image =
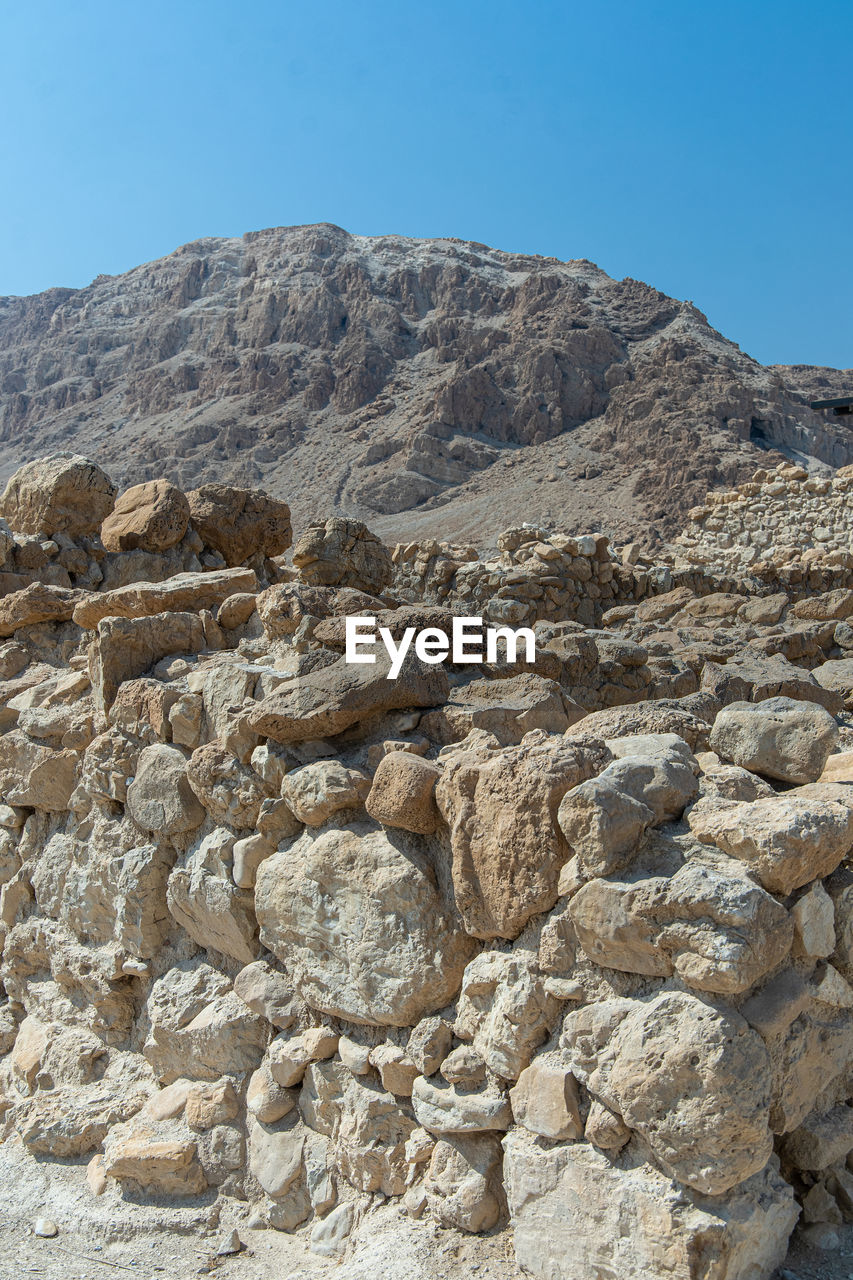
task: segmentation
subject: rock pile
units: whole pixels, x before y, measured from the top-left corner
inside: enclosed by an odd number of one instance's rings
[[[519,1266],[546,1280],[605,1274],[616,1280],[757,1280],[780,1264],[797,1219],[824,1246],[853,1210],[851,1071],[853,1047],[853,590],[801,598],[696,592],[650,570],[615,564],[602,538],[562,539],[513,530],[502,541],[503,565],[386,548],[356,521],[315,523],[296,542],[293,571],[275,558],[291,537],[284,505],[251,493],[182,495],[156,483],[105,502],[99,534],[42,527],[43,511],[85,509],[94,476],[75,461],[47,470],[29,521],[25,483],[14,477],[2,509],[34,532],[5,534],[0,657],[0,1114],[3,1140],[50,1160],[88,1160],[92,1194],[207,1204],[226,1199],[277,1231],[304,1227],[320,1253],[343,1252],[350,1230],[390,1196],[408,1215],[476,1234],[510,1222]],[[444,624],[457,608],[501,622],[535,620],[536,660],[436,666],[409,654],[395,682],[384,664],[348,665],[342,653],[345,616],[375,613],[391,631]],[[46,557],[20,587],[21,550],[33,544]],[[669,591],[613,594],[641,572]],[[442,595],[437,568],[444,558],[456,566]],[[196,562],[169,574],[176,546]],[[63,564],[64,538],[87,558]],[[416,597],[426,579],[434,602]]]

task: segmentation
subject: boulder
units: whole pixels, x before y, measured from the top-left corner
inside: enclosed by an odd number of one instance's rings
[[[562,733],[584,716],[584,711],[566,694],[555,680],[548,680],[532,672],[525,672],[503,680],[474,680],[453,690],[445,706],[429,718],[429,728],[445,742],[462,740],[473,728],[482,729],[494,735],[501,745],[518,744],[527,732],[536,728],[552,734]]]
[[[19,590],[0,596],[0,637],[11,636],[21,628],[47,622],[66,622],[71,619],[75,608],[90,597],[90,593],[66,587],[48,585],[41,582],[35,582]]]
[[[705,1195],[720,1196],[764,1167],[774,1147],[768,1121],[771,1096],[771,1063],[763,1041],[738,1013],[716,1008],[689,994],[669,991],[648,1001],[606,1000],[567,1015],[561,1040],[567,1064],[593,1095],[622,1117],[627,1125],[642,1136],[670,1176]]]
[[[312,826],[320,826],[340,810],[362,808],[371,785],[370,778],[361,770],[347,767],[337,760],[321,760],[303,766],[286,774],[281,785],[282,797],[299,822]]]
[[[299,582],[277,583],[257,595],[256,607],[265,632],[272,640],[295,634],[306,619],[322,619],[331,618],[337,621],[339,617],[349,615],[377,616],[383,605],[382,601],[356,589],[312,586]]]
[[[799,887],[831,874],[853,848],[853,798],[844,784],[816,783],[797,788],[770,799],[742,802],[707,798],[693,806],[688,816],[691,831],[702,843],[713,844],[730,856],[745,862],[764,887],[774,893],[789,894]]]
[[[503,1079],[515,1081],[531,1060],[535,1049],[546,1039],[560,1012],[560,1003],[549,991],[532,953],[482,951],[465,968],[454,1030],[459,1039],[470,1041],[490,1070]]]
[[[606,1276],[621,1280],[668,1280],[674,1276],[719,1280],[746,1280],[771,1274],[785,1259],[788,1238],[799,1216],[791,1187],[780,1178],[775,1161],[723,1197],[705,1197],[676,1183],[637,1156],[621,1165],[586,1143],[543,1144],[521,1127],[504,1137],[504,1174],[516,1259],[525,1272],[542,1280],[576,1280],[580,1277]]]
[[[672,876],[640,879],[627,882],[597,879],[585,883],[571,899],[568,908],[581,947],[596,964],[628,972],[665,978],[676,972],[689,987],[727,995],[746,991],[784,960],[791,948],[794,924],[783,906],[750,879],[742,866],[732,859],[705,859],[694,856]]]
[[[433,795],[441,772],[435,765],[410,752],[398,750],[388,752],[379,763],[365,804],[368,813],[378,822],[416,834],[428,835],[434,833],[441,819]]]
[[[528,733],[520,745],[489,753],[464,748],[448,756],[436,792],[437,808],[450,828],[456,901],[467,931],[478,938],[515,938],[532,916],[550,909],[556,901],[559,870],[570,854],[569,846],[555,818],[564,794],[598,772],[607,763],[609,753],[602,743],[580,745],[561,737],[550,737],[540,730]]]
[[[837,694],[822,687],[808,670],[791,662],[781,653],[764,654],[756,651],[738,652],[723,665],[708,661],[702,669],[701,690],[716,696],[724,705],[739,702],[759,703],[779,697],[818,704],[834,714],[840,710],[841,701]]]
[[[0,503],[0,512],[14,532],[52,537],[55,533],[63,533],[72,538],[97,534],[103,521],[113,508],[117,488],[97,465],[79,455],[60,452],[26,463],[10,478]]]
[[[513,1117],[508,1096],[497,1088],[462,1089],[443,1081],[418,1076],[414,1081],[411,1092],[413,1109],[419,1124],[429,1132],[437,1134],[505,1131],[511,1127]]]
[[[738,702],[725,707],[717,716],[710,738],[710,747],[722,758],[758,774],[787,783],[816,783],[838,739],[838,725],[827,711],[813,703],[778,697],[757,704]]]
[[[424,1196],[427,1213],[443,1227],[474,1233],[487,1232],[498,1224],[504,1212],[504,1198],[502,1184],[502,1153],[499,1137],[488,1134],[444,1135],[432,1148],[425,1179],[417,1191]]]
[[[674,734],[686,741],[692,752],[707,748],[710,724],[676,700],[656,699],[636,702],[628,705],[610,707],[588,714],[566,731],[566,738],[577,741],[597,741],[634,735],[661,734]]]
[[[117,498],[112,511],[101,524],[101,541],[108,552],[123,552],[139,549],[157,554],[163,553],[180,542],[187,530],[190,512],[189,505],[182,491],[163,478],[132,486]]]
[[[195,613],[181,612],[177,613],[161,613],[150,617],[132,618],[106,617],[99,622],[96,635],[90,644],[88,654],[90,676],[98,709],[106,716],[122,682],[142,675],[166,655],[180,653],[198,653],[206,647],[202,620]]]
[[[303,531],[293,548],[292,559],[302,582],[314,585],[349,587],[377,595],[390,585],[394,576],[394,566],[389,549],[360,521],[339,517],[334,517],[326,521],[312,523]]]
[[[262,781],[248,766],[244,765],[222,744],[214,742],[198,748],[193,752],[187,765],[187,775],[189,783],[196,796],[215,822],[239,829],[255,828],[258,822],[261,806],[267,795]]]
[[[448,678],[443,666],[423,664],[410,651],[396,679],[388,678],[390,663],[386,655],[378,655],[376,664],[347,664],[344,658],[292,680],[264,699],[248,718],[249,726],[257,733],[283,743],[333,736],[368,717],[399,709],[432,706],[445,700],[449,687]]]
[[[176,1125],[153,1125],[133,1120],[111,1129],[104,1143],[104,1171],[106,1175],[149,1194],[187,1196],[198,1195],[208,1184],[199,1160],[197,1141]]]
[[[575,1140],[582,1136],[584,1127],[580,1116],[577,1083],[557,1052],[538,1054],[523,1071],[509,1094],[514,1120],[530,1132],[552,1140]]]
[[[73,617],[78,626],[94,630],[105,617],[139,618],[162,614],[213,609],[234,593],[251,592],[257,590],[257,578],[251,569],[235,568],[214,571],[179,573],[160,582],[136,582],[115,589],[94,594],[86,594],[74,610]]]
[[[207,484],[187,493],[191,522],[205,544],[221,554],[229,567],[242,564],[258,554],[269,557],[280,555],[291,546],[292,534],[289,507],[285,503],[269,497],[260,490],[246,490],[220,484]]]
[[[384,831],[359,822],[344,829],[308,830],[294,844],[260,863],[254,898],[263,944],[283,961],[298,993],[313,1008],[357,1022],[402,1026],[412,1025],[423,1015],[441,1008],[457,993],[472,946],[442,900],[429,858],[414,838],[396,834],[393,842]]]
[[[187,777],[187,760],[183,753],[176,748],[158,744],[147,747],[140,753],[134,778],[127,790],[127,805],[132,818],[141,829],[167,839],[173,835],[194,829],[204,820],[205,811],[193,792]]]
[[[79,754],[72,749],[55,749],[32,740],[21,731],[13,730],[2,736],[2,754],[0,758],[0,799],[13,806],[21,806],[52,812],[66,811],[78,777]]]
[[[207,1002],[201,990],[196,998],[195,1007],[202,1006],[189,1018],[185,1012],[179,1019],[154,1017],[142,1051],[158,1079],[167,1085],[182,1077],[198,1080],[217,1080],[224,1076],[257,1070],[269,1039],[269,1023],[246,1010],[246,1006],[236,994],[227,990]],[[195,1006],[188,1004],[190,1013]]]

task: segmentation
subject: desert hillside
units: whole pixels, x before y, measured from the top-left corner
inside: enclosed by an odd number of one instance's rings
[[[462,241],[359,237],[325,224],[260,231],[239,239],[204,239],[118,277],[101,276],[85,289],[56,289],[28,298],[0,298],[0,480],[34,457],[69,447],[103,465],[121,487],[162,476],[187,490],[213,480],[255,486],[289,502],[298,528],[314,517],[341,514],[366,520],[385,539],[440,536],[492,545],[502,528],[522,520],[543,522],[571,534],[595,527],[622,541],[672,536],[707,490],[740,482],[766,461],[768,447],[839,467],[853,460],[851,436],[808,408],[808,397],[848,385],[837,370],[764,368],[713,329],[698,310],[633,279],[615,281],[592,263],[517,255]]]

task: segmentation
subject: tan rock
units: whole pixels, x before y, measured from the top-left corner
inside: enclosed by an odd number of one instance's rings
[[[257,578],[251,569],[233,568],[212,571],[180,573],[161,582],[138,582],[94,595],[84,595],[73,611],[74,621],[81,627],[94,630],[104,617],[139,618],[171,613],[192,612],[214,608],[236,593],[257,591]]]
[[[378,1070],[383,1088],[390,1093],[400,1097],[411,1097],[413,1081],[419,1074],[419,1069],[405,1050],[394,1044],[386,1043],[374,1047],[370,1052],[369,1061]]]
[[[793,905],[791,915],[794,925],[794,939],[793,952],[795,956],[822,959],[832,954],[836,944],[834,921],[834,903],[819,881]]]
[[[9,481],[0,502],[0,513],[15,532],[48,536],[61,532],[73,538],[98,533],[102,521],[112,510],[117,489],[101,469],[81,455],[60,452],[29,462],[16,471]]]
[[[190,785],[201,803],[215,821],[239,829],[255,828],[258,820],[260,808],[266,793],[262,782],[252,770],[239,762],[227,748],[217,743],[209,743],[194,751],[188,763],[187,774]]]
[[[515,1080],[529,1063],[535,1049],[545,1040],[559,1013],[559,1002],[548,991],[545,979],[530,953],[484,952],[474,957],[465,970],[457,1010],[455,1032],[460,1039],[471,1042],[492,1072],[506,1080]]]
[[[255,612],[257,596],[251,592],[236,592],[223,601],[217,612],[217,621],[221,627],[230,630],[244,625]]]
[[[46,622],[65,622],[71,619],[75,608],[90,597],[88,592],[60,586],[49,585],[42,582],[34,582],[27,586],[0,597],[0,637],[10,636],[22,628]]]
[[[0,762],[0,797],[8,804],[52,812],[66,811],[77,780],[79,757],[77,751],[66,749],[57,750],[33,741],[19,730],[13,730],[2,737],[2,758]]]
[[[423,1076],[429,1076],[435,1073],[449,1052],[453,1037],[452,1025],[444,1019],[434,1015],[420,1020],[410,1034],[407,1045],[407,1051]]]
[[[771,1096],[771,1064],[763,1041],[738,1014],[719,1010],[686,993],[663,993],[646,1003],[618,1000],[595,1003],[565,1017],[561,1042],[567,1063],[592,1094],[624,1118],[625,1124],[642,1135],[664,1168],[679,1181],[706,1195],[719,1196],[764,1167],[773,1149],[768,1121]]]
[[[745,1280],[749,1276],[768,1276],[784,1260],[788,1238],[799,1214],[791,1190],[772,1163],[724,1197],[706,1198],[672,1181],[649,1164],[633,1162],[623,1169],[612,1158],[585,1143],[544,1145],[523,1129],[514,1129],[504,1140],[504,1171],[516,1259],[525,1272],[542,1280],[569,1280],[608,1274],[621,1280],[662,1280],[666,1277],[700,1275],[696,1260],[714,1280]]]
[[[101,541],[108,552],[123,552],[140,548],[151,553],[162,553],[180,542],[186,532],[189,520],[189,505],[183,493],[164,478],[133,486],[122,493],[117,499],[112,511],[104,520],[101,527]]]
[[[442,1226],[473,1233],[484,1233],[497,1225],[505,1208],[501,1176],[502,1153],[498,1137],[489,1134],[453,1135],[447,1134],[434,1144],[422,1190],[426,1200],[426,1207],[432,1218]]]
[[[260,490],[247,490],[219,484],[207,484],[186,494],[192,524],[206,545],[219,552],[229,566],[237,566],[257,555],[268,557],[280,555],[291,546],[292,536],[289,508],[286,504],[269,497]]]
[[[595,1099],[591,1103],[584,1130],[584,1138],[594,1146],[604,1151],[619,1151],[627,1144],[631,1137],[631,1132],[619,1115],[603,1105],[599,1100]]]
[[[447,675],[443,667],[421,663],[415,656],[407,656],[397,679],[387,679],[390,664],[386,656],[377,655],[377,662],[372,665],[347,664],[344,658],[292,680],[261,701],[257,709],[249,715],[248,723],[257,733],[282,743],[334,736],[367,717],[399,709],[436,705],[445,699],[449,687]]]
[[[472,750],[461,750],[447,758],[436,792],[437,807],[450,828],[456,902],[468,932],[479,938],[515,938],[531,917],[554,906],[560,869],[570,854],[569,846],[555,819],[564,794],[600,770],[609,754],[603,745],[581,746],[534,730],[519,746],[488,754]]]
[[[563,733],[570,725],[578,722],[584,715],[583,709],[567,696],[557,682],[530,671],[501,680],[476,680],[452,690],[446,705],[432,716],[435,729],[441,728],[441,738],[447,741],[463,739],[472,729],[478,728],[493,734],[501,745],[518,744],[527,732],[537,729],[550,733]]]
[[[843,1104],[824,1111],[817,1111],[810,1114],[799,1127],[785,1137],[781,1149],[784,1161],[796,1169],[817,1172],[844,1161],[853,1147],[853,1108]]]
[[[140,753],[135,776],[127,791],[127,805],[132,818],[141,829],[165,838],[193,829],[204,820],[205,810],[196,797],[187,778],[187,758],[176,748],[158,744],[147,747]]]
[[[148,617],[132,618],[105,617],[98,623],[97,632],[89,647],[89,672],[99,710],[105,715],[110,710],[121,682],[141,676],[166,655],[180,653],[198,653],[206,647],[202,620],[192,612],[168,612]]]
[[[266,960],[258,960],[244,967],[234,979],[234,991],[251,1011],[264,1018],[275,1026],[284,1029],[291,1027],[295,1021],[298,1008],[292,985],[284,972],[274,969]]]
[[[111,1129],[104,1143],[104,1173],[118,1181],[131,1183],[146,1192],[182,1196],[198,1194],[207,1184],[198,1156],[197,1144],[193,1139],[177,1135],[172,1136],[167,1129],[131,1121]]]
[[[349,588],[310,586],[300,582],[276,583],[257,595],[256,608],[265,632],[271,639],[294,635],[309,617],[315,619],[337,618],[346,615],[376,616],[383,602],[366,593]]]
[[[236,1117],[240,1110],[240,1102],[231,1079],[225,1078],[219,1081],[192,1084],[188,1091],[184,1114],[186,1123],[191,1130],[200,1132],[209,1130],[220,1124],[224,1124]]]
[[[433,1134],[473,1133],[487,1131],[504,1131],[512,1125],[512,1113],[508,1096],[494,1087],[475,1089],[461,1089],[444,1081],[417,1076],[412,1085],[412,1105],[419,1124]]]
[[[384,825],[398,828],[417,834],[432,835],[441,820],[434,798],[435,787],[440,775],[439,768],[409,751],[389,751],[381,760],[376,770],[365,806],[369,815]]]
[[[761,799],[753,802],[703,801],[694,806],[688,816],[691,831],[703,843],[713,844],[731,856],[745,862],[767,890],[787,895],[811,881],[829,875],[842,861],[853,845],[853,806],[848,799],[848,789],[837,784],[820,783],[796,788],[772,799]]]
[[[313,1008],[358,1022],[407,1026],[426,1013],[442,1008],[457,992],[472,947],[441,900],[430,861],[412,837],[397,836],[392,844],[383,831],[355,822],[343,830],[327,829],[317,834],[309,829],[291,846],[260,863],[255,890],[255,905],[264,945],[283,960],[300,996]]]
[[[303,766],[286,774],[281,785],[281,794],[288,806],[299,821],[313,827],[322,825],[335,813],[344,809],[361,808],[372,784],[363,770],[345,767],[339,760],[321,760]]]
[[[531,1132],[553,1140],[573,1140],[582,1137],[584,1126],[580,1117],[577,1084],[573,1076],[561,1060],[559,1053],[543,1053],[534,1058],[530,1065],[524,1069],[509,1094],[514,1120]]]
[[[710,747],[722,758],[759,774],[790,783],[813,783],[820,777],[826,762],[838,739],[838,728],[832,716],[816,703],[795,701],[789,698],[771,698],[759,703],[737,702],[723,708],[716,719],[710,738]]]
[[[264,1124],[274,1124],[292,1111],[296,1107],[297,1091],[283,1087],[274,1080],[269,1070],[268,1064],[264,1062],[250,1077],[246,1095],[246,1105],[248,1113]]]

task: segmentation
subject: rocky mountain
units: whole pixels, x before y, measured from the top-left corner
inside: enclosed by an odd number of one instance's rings
[[[846,384],[837,370],[764,368],[715,331],[696,308],[631,279],[616,282],[592,263],[517,255],[462,241],[359,237],[328,224],[266,230],[236,239],[204,239],[118,277],[101,276],[85,289],[54,289],[29,298],[0,298],[0,480],[30,458],[69,447],[103,465],[122,487],[163,475],[186,490],[212,480],[259,486],[290,503],[297,528],[318,515],[342,514],[367,520],[387,541],[439,535],[488,545],[502,528],[524,519],[550,524],[571,533],[595,527],[621,539],[672,535],[709,488],[741,482],[775,449],[835,466],[853,461],[853,438],[807,406],[813,392]]]

